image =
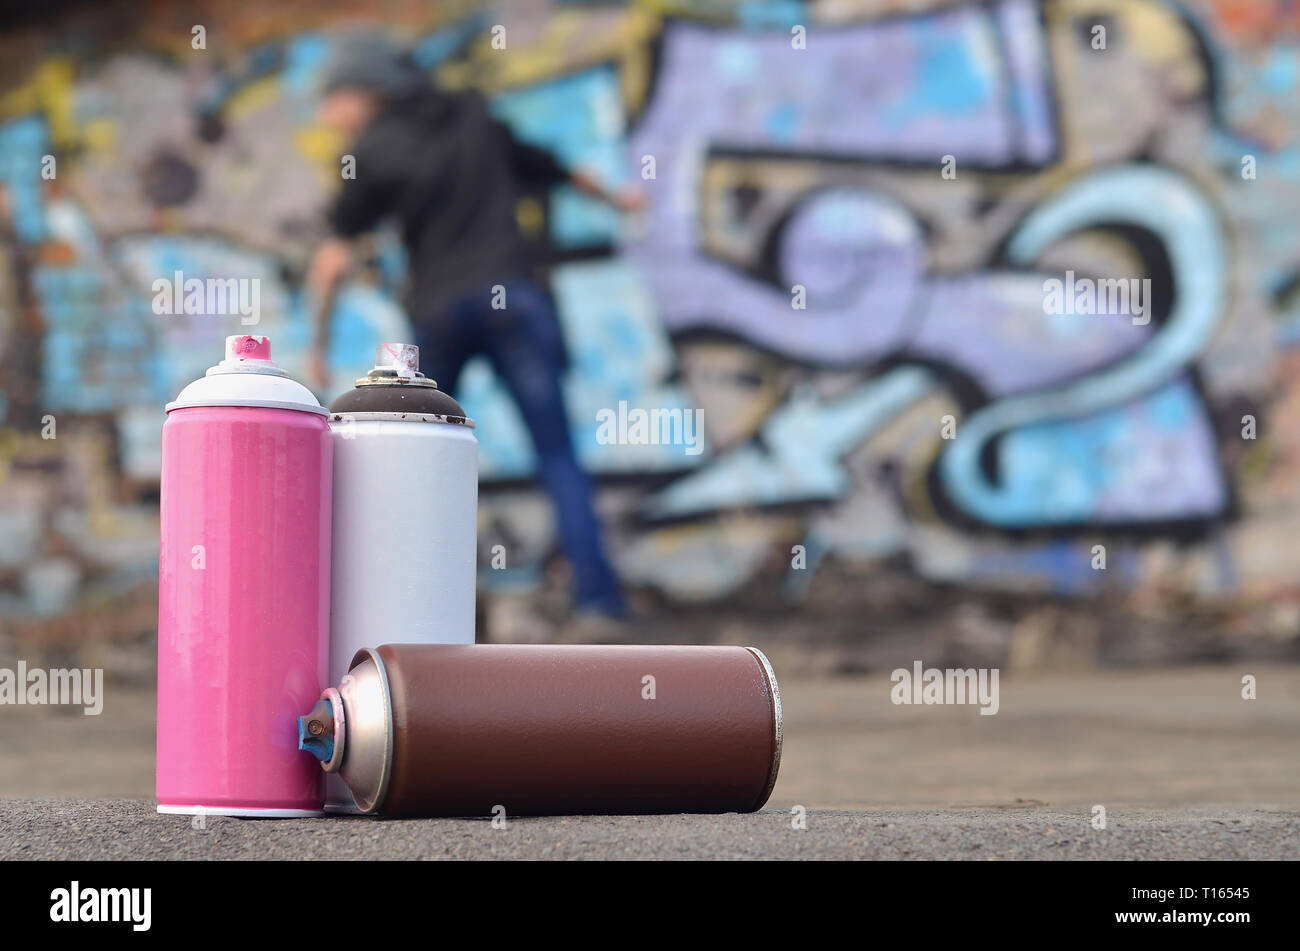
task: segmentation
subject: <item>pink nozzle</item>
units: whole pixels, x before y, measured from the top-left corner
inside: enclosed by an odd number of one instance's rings
[[[269,338],[264,336],[240,335],[234,335],[226,337],[226,359],[231,360],[251,360],[270,361],[271,355]]]

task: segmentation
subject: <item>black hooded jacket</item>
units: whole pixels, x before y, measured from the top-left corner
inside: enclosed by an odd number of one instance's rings
[[[516,208],[521,197],[567,179],[568,173],[551,152],[519,142],[505,124],[492,117],[479,93],[428,90],[386,103],[354,145],[355,179],[345,179],[328,216],[335,234],[348,239],[370,230],[390,216],[397,219],[408,254],[409,280],[406,304],[410,319],[419,323],[450,298],[532,273],[536,256],[520,232]]]

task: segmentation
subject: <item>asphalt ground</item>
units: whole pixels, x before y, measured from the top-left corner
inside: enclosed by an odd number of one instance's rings
[[[997,715],[981,716],[976,706],[894,705],[888,672],[840,678],[784,677],[785,742],[780,775],[767,809],[753,815],[509,818],[501,829],[484,820],[393,820],[339,817],[311,820],[247,820],[156,815],[153,804],[154,698],[149,689],[110,687],[99,717],[66,708],[0,706],[0,859],[453,858],[595,858],[1212,859],[1300,857],[1300,668],[1226,665],[1167,670],[1005,675]],[[1256,677],[1256,699],[1244,699],[1240,680]],[[1097,807],[1105,809],[1106,829],[1093,828]]]
[[[1091,811],[1040,807],[810,811],[801,816],[776,808],[750,814],[588,817],[509,818],[495,826],[490,819],[385,819],[362,817],[266,820],[158,815],[151,800],[0,800],[0,860],[31,859],[117,860],[338,859],[641,860],[776,860],[935,859],[980,860],[1077,859],[1089,860],[1294,859],[1300,856],[1300,809],[1221,807],[1132,808],[1108,811],[1105,829],[1095,828]]]

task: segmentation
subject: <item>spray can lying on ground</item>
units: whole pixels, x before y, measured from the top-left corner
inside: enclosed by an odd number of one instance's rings
[[[399,636],[404,643],[473,643],[475,624],[477,501],[477,446],[472,423],[455,400],[418,372],[418,347],[387,342],[379,346],[374,369],[330,405],[333,448],[333,545],[330,680],[336,684],[348,671],[355,653],[376,641],[376,630]],[[329,776],[325,807],[331,811],[356,811],[351,796],[339,777]]]
[[[272,363],[266,337],[228,336],[225,358],[168,404],[162,442],[156,788],[159,812],[265,816],[320,815],[324,791],[320,774],[299,752],[291,718],[316,699],[326,681],[331,541],[331,445],[326,413],[309,391]]]
[[[780,696],[772,670],[761,651],[745,647],[469,645],[386,645],[358,652],[348,675],[299,720],[299,745],[317,757],[326,771],[341,774],[362,812],[397,816],[657,813],[755,811],[767,801],[779,768],[782,728]]]

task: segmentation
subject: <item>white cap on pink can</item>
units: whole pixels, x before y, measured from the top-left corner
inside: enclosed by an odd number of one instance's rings
[[[289,378],[286,372],[271,360],[270,339],[264,336],[246,335],[233,335],[226,338],[224,359],[207,370],[204,377],[187,385],[175,400],[165,406],[167,412],[186,407],[221,406],[241,406],[286,409],[328,415],[327,411],[305,386]]]

